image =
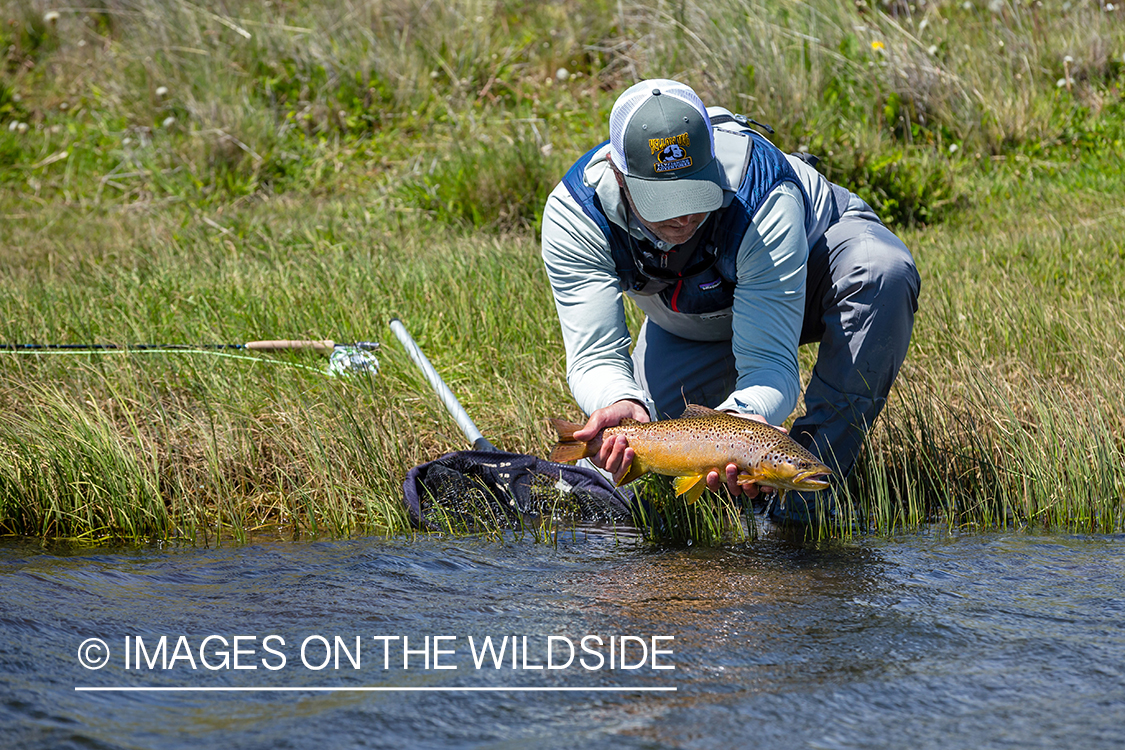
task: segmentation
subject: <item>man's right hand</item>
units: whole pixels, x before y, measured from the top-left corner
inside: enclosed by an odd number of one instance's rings
[[[592,413],[585,425],[574,433],[575,439],[587,442],[595,441],[604,428],[616,426],[624,419],[633,419],[639,422],[650,422],[647,408],[637,401],[626,399],[614,403]],[[596,454],[590,457],[595,465],[612,474],[615,482],[619,482],[627,472],[635,455],[624,436],[615,435],[601,440]]]

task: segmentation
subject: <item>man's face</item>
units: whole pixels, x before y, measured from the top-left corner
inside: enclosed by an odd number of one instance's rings
[[[685,243],[691,238],[706,219],[709,214],[705,213],[689,214],[672,218],[659,222],[651,222],[645,219],[637,209],[625,184],[622,174],[614,167],[614,173],[618,183],[626,197],[632,212],[638,219],[654,236],[667,243],[674,245],[679,245]]]
[[[641,222],[654,236],[667,243],[674,245],[680,245],[690,240],[707,217],[707,213],[690,214],[655,223],[645,220],[636,210],[634,205],[632,210]],[[632,206],[632,200],[630,196],[629,201]]]

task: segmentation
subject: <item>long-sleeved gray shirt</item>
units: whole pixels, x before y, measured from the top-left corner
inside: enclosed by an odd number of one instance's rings
[[[804,312],[806,264],[810,245],[819,240],[831,219],[835,204],[830,182],[798,158],[788,157],[812,203],[808,208],[797,186],[786,181],[773,190],[756,213],[737,250],[734,301],[730,309],[700,316],[673,312],[657,296],[633,295],[633,299],[651,320],[669,333],[693,340],[715,341],[730,340],[738,374],[735,391],[717,408],[761,415],[774,424],[781,424],[795,408],[800,390],[797,350]],[[555,299],[566,351],[568,383],[578,404],[587,414],[623,399],[647,400],[634,378],[620,282],[606,237],[560,182],[546,201],[542,230],[542,255]],[[627,229],[638,239],[653,239],[641,225],[630,221],[621,192],[607,160],[608,145],[592,158],[583,174],[586,184],[595,188],[608,221]],[[716,149],[726,168],[725,205],[729,205],[742,177],[737,173],[744,161],[737,154],[740,126],[733,124],[716,135]],[[725,110],[710,108],[712,116]],[[655,241],[658,251],[669,249]]]

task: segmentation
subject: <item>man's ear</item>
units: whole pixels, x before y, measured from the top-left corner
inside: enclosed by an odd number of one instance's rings
[[[623,176],[613,163],[612,156],[611,154],[607,154],[606,158],[615,176],[617,182],[620,188],[624,188],[625,186]]]

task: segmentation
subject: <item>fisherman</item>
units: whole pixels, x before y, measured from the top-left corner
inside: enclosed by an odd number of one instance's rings
[[[819,175],[807,155],[786,155],[751,127],[747,119],[720,107],[706,108],[691,87],[673,80],[651,79],[631,86],[617,99],[609,117],[610,140],[582,155],[547,199],[542,226],[542,253],[563,333],[569,387],[588,420],[574,438],[587,441],[627,418],[642,422],[676,416],[691,402],[779,426],[794,411],[800,391],[798,345],[820,341],[818,356],[805,396],[805,413],[792,424],[791,436],[834,470],[837,483],[847,477],[907,353],[921,283],[910,252],[861,198]],[[592,463],[620,480],[634,456],[623,435],[605,438]],[[775,523],[807,524],[816,520],[813,499],[789,492],[785,508],[772,501],[769,514]],[[760,487],[738,485],[736,465],[708,473],[708,488],[756,498]],[[646,315],[632,352],[621,293],[629,294]]]

